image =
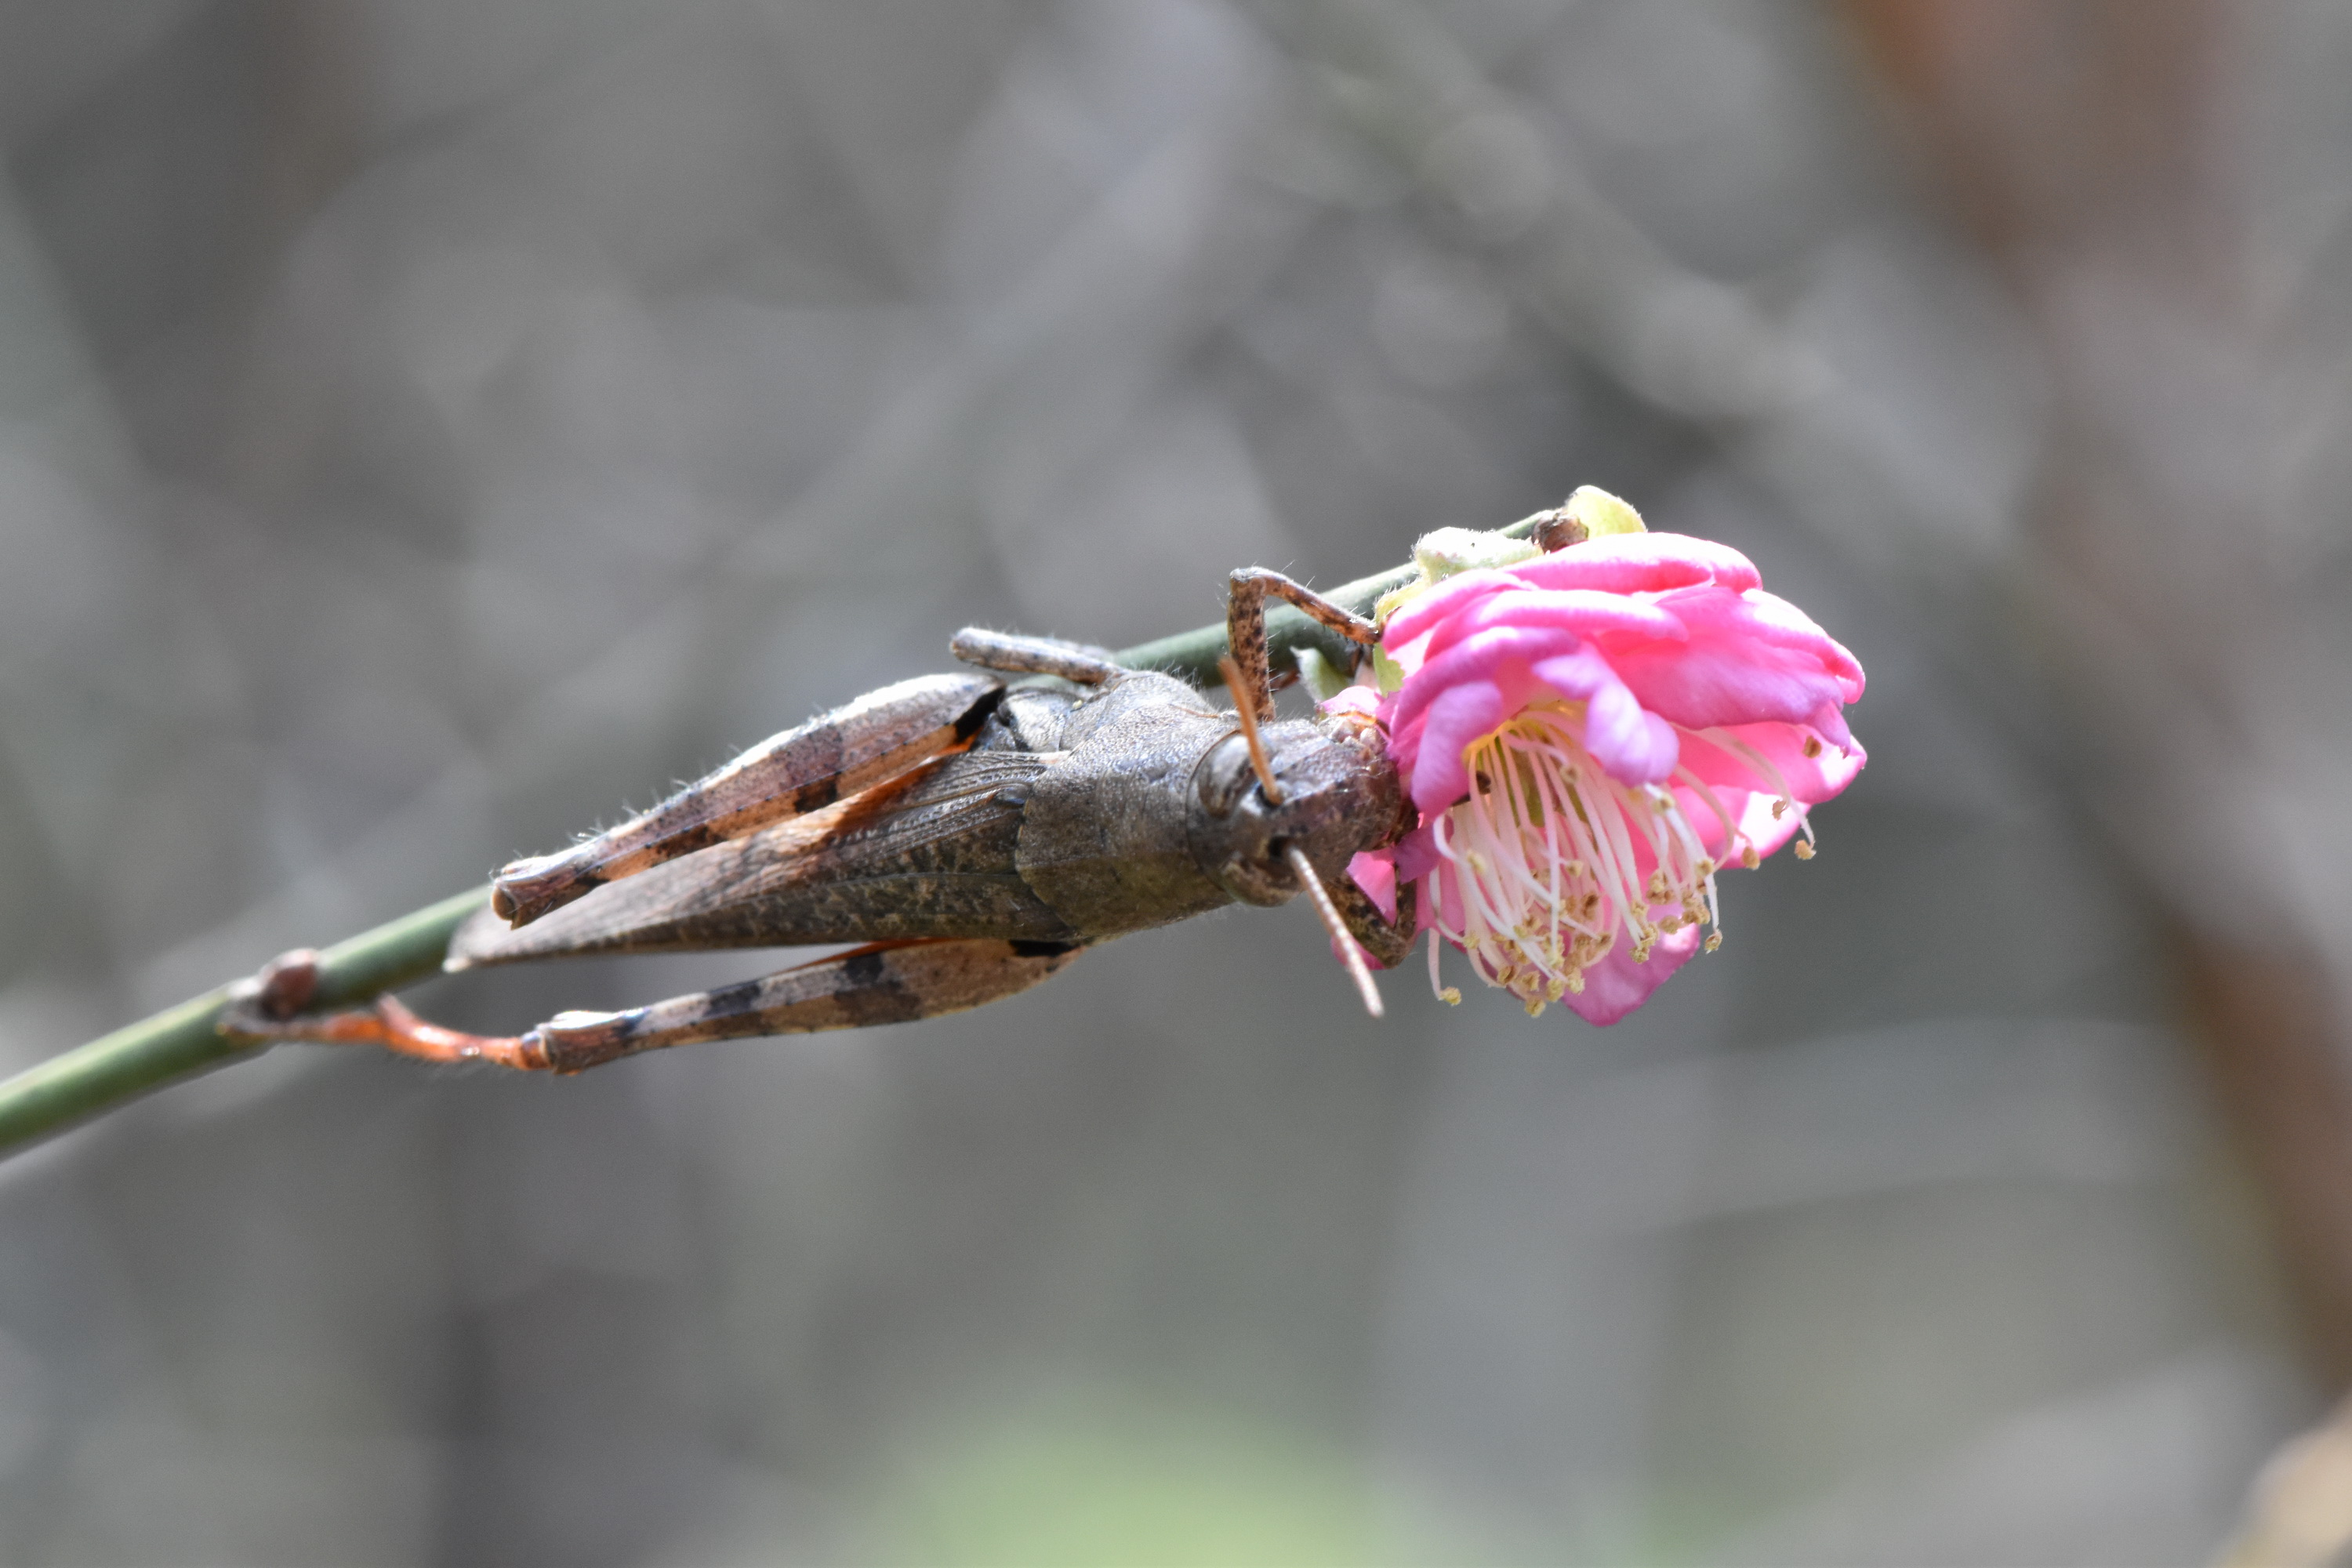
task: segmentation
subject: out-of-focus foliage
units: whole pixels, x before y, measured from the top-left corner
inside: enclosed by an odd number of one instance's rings
[[[1125,1411],[1068,1404],[1027,1414],[999,1413],[967,1434],[947,1433],[906,1466],[906,1478],[878,1491],[870,1503],[871,1534],[857,1545],[885,1562],[970,1563],[1013,1568],[1086,1568],[1108,1562],[1160,1568],[1213,1563],[1310,1568],[1394,1560],[1421,1547],[1455,1552],[1465,1543],[1394,1540],[1369,1486],[1334,1465],[1328,1455],[1273,1441],[1262,1428],[1152,1407]]]
[[[2134,242],[2035,248],[1970,206],[1966,82],[1938,99],[1868,7],[1603,0],[318,0],[266,5],[17,0],[0,32],[0,1052],[20,1066],[151,1007],[459,889],[825,705],[930,668],[968,620],[1124,644],[1215,618],[1224,571],[1255,562],[1330,583],[1394,564],[1427,528],[1498,525],[1596,482],[1673,528],[1737,544],[1864,658],[1869,771],[1822,819],[1822,855],[1727,886],[1726,946],[1611,1032],[1479,994],[1446,1010],[1406,970],[1369,1026],[1305,910],[1242,910],[1106,947],[1039,992],[966,1017],[866,1035],[709,1047],[545,1084],[286,1049],[0,1169],[0,1557],[12,1562],[761,1563],[891,1557],[1272,1561],[2197,1562],[2225,1537],[2261,1459],[2323,1403],[2283,1281],[2319,1254],[2268,1223],[2293,1175],[2238,1153],[2179,1014],[2174,955],[2217,930],[2340,989],[2346,648],[2347,20],[2325,4],[2260,6],[2192,44],[2226,138],[2207,150],[2233,304],[2216,316],[2114,264]],[[450,1022],[502,1028],[753,973],[742,955],[473,975],[418,998]],[[2061,214],[2104,167],[2086,151],[2029,213]],[[2079,6],[2086,58],[2133,7]]]

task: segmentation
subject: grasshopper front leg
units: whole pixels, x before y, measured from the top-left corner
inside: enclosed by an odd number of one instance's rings
[[[872,944],[752,981],[615,1013],[567,1012],[519,1037],[479,1037],[431,1025],[387,994],[373,1009],[311,1017],[276,1018],[255,1007],[238,1009],[223,1021],[222,1031],[254,1038],[377,1045],[402,1055],[436,1062],[481,1061],[518,1069],[572,1073],[646,1051],[702,1041],[825,1031],[915,1020],[963,1011],[1023,992],[1056,973],[1083,950],[1079,944],[990,940],[944,940]]]
[[[1265,626],[1265,598],[1269,593],[1292,604],[1322,625],[1360,645],[1370,646],[1378,639],[1376,624],[1317,594],[1281,573],[1261,568],[1244,568],[1232,573],[1229,588],[1228,642],[1255,720],[1270,723],[1275,716],[1270,665]]]
[[[1416,936],[1418,884],[1402,882],[1397,889],[1397,918],[1391,922],[1374,900],[1345,872],[1324,883],[1348,931],[1382,968],[1396,968],[1410,952]]]

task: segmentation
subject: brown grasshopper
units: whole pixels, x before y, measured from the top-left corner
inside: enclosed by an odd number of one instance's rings
[[[289,1018],[307,992],[298,954],[279,963],[223,1027],[252,1037],[377,1044],[413,1057],[572,1073],[650,1049],[707,1040],[856,1027],[951,1014],[1019,993],[1050,977],[1092,944],[1238,902],[1271,907],[1308,892],[1377,1016],[1379,1002],[1357,943],[1385,965],[1402,958],[1415,926],[1409,896],[1391,923],[1345,872],[1352,855],[1394,843],[1412,819],[1397,770],[1360,718],[1276,721],[1263,610],[1271,593],[1359,645],[1375,641],[1375,625],[1278,574],[1252,568],[1232,574],[1224,672],[1237,707],[1223,713],[1189,683],[1073,644],[965,629],[951,643],[956,658],[984,671],[902,680],[775,737],[645,813],[559,853],[510,863],[493,880],[490,903],[453,938],[445,967],[455,970],[555,956],[854,942],[855,949],[759,979],[616,1013],[566,1013],[517,1037],[471,1036],[425,1022],[388,995],[369,1011]],[[1000,674],[1046,678],[1008,686]]]

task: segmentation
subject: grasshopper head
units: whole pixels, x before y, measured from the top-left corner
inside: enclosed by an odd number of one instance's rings
[[[1281,904],[1302,889],[1286,852],[1296,846],[1327,881],[1341,875],[1353,854],[1391,843],[1411,825],[1408,803],[1397,771],[1374,736],[1339,726],[1301,721],[1273,723],[1261,731],[1278,799],[1273,799],[1253,763],[1245,736],[1237,732],[1210,749],[1196,769],[1188,832],[1192,855],[1202,868],[1240,900],[1259,905]]]

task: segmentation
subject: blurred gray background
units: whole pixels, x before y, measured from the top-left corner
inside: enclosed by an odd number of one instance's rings
[[[969,1016],[866,1034],[704,1047],[548,1083],[298,1047],[177,1090],[0,1168],[0,1561],[82,1564],[1001,1563],[2194,1563],[2219,1549],[2263,1460],[2352,1375],[2347,773],[2352,725],[2352,10],[2319,0],[7,0],[0,37],[0,1055],[11,1070],[232,975],[459,889],[824,707],[946,660],[968,621],[1123,645],[1216,618],[1226,570],[1261,563],[1326,584],[1387,567],[1431,526],[1497,526],[1596,482],[1669,527],[1733,542],[1864,660],[1870,770],[1821,817],[1822,856],[1728,880],[1726,946],[1609,1032],[1486,993],[1445,1010],[1408,969],[1368,1025],[1306,910],[1240,910],[1111,945],[1044,989]],[[740,954],[485,973],[417,994],[439,1017],[501,1031],[772,967]]]

